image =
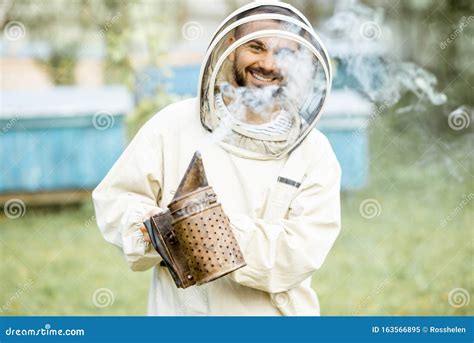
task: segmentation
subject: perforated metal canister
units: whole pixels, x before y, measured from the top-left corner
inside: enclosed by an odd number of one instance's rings
[[[168,206],[174,219],[173,226],[176,237],[180,242],[189,267],[197,285],[212,281],[246,265],[238,243],[232,231],[228,217],[224,213],[220,203],[218,203],[216,195],[211,187],[206,186],[173,200]]]

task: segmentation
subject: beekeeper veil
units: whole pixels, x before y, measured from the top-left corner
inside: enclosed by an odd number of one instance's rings
[[[281,2],[257,2],[243,7],[231,14],[216,31],[208,48],[200,76],[199,102],[203,127],[217,134],[222,145],[245,150],[260,159],[281,158],[300,143],[316,123],[331,86],[331,70],[327,52],[306,18],[298,11],[289,5]]]

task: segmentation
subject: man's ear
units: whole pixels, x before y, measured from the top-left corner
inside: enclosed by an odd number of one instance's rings
[[[229,57],[228,57],[231,62],[234,62],[235,58],[235,48],[229,55]],[[227,46],[229,46],[233,43],[236,41],[234,40],[236,40],[234,36],[228,38],[228,42]]]

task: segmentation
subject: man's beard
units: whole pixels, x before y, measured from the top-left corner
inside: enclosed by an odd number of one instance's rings
[[[272,114],[277,113],[276,109],[283,109],[286,111],[291,112],[295,111],[293,105],[286,95],[285,84],[270,84],[266,86],[249,87],[246,78],[246,71],[251,70],[256,71],[263,75],[268,75],[282,79],[281,74],[266,71],[261,68],[247,68],[239,70],[235,61],[232,66],[233,77],[237,88],[229,87],[234,90],[226,95],[230,99],[229,110],[238,117],[245,116],[240,112],[249,110],[253,113],[259,114],[263,117],[269,117],[263,122],[267,122],[271,120]]]
[[[246,85],[245,74],[245,70],[241,72],[239,72],[236,61],[234,61],[232,69],[233,71],[234,79],[236,83],[239,87],[245,87]]]

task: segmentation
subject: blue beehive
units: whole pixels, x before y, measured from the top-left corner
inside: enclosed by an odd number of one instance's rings
[[[341,185],[343,190],[356,190],[366,186],[368,175],[369,157],[367,132],[365,128],[373,111],[373,105],[358,93],[352,90],[346,89],[344,90],[335,90],[331,93],[318,122],[316,127],[322,131],[329,140],[341,166],[342,172],[342,176]]]
[[[1,163],[0,186],[0,193],[46,192],[83,189],[88,190],[93,189],[102,179],[122,152],[126,144],[125,114],[131,110],[133,105],[132,98],[126,88],[119,86],[109,86],[97,89],[83,89],[75,87],[59,87],[41,91],[10,91],[2,92],[0,114],[0,159]]]

